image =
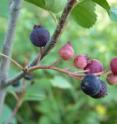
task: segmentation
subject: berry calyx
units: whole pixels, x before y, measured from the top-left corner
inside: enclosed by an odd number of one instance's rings
[[[84,70],[88,70],[88,72],[85,72],[88,74],[99,73],[103,71],[103,66],[101,62],[98,60],[94,59],[90,61],[84,69]]]
[[[111,70],[113,74],[117,75],[117,57],[116,57],[112,59],[110,65]]]
[[[107,75],[107,80],[108,84],[113,85],[117,85],[117,75],[115,75],[111,73]]]
[[[97,98],[101,98],[107,95],[107,86],[105,82],[101,80],[100,81],[101,85],[99,93],[98,93],[95,95],[90,97]]]
[[[84,55],[79,55],[75,57],[74,62],[74,66],[78,68],[83,69],[87,66],[88,62],[88,57]]]
[[[101,85],[100,80],[98,77],[92,74],[87,74],[81,82],[81,88],[84,93],[91,96],[94,96],[100,92]]]
[[[63,46],[59,51],[59,55],[60,55],[62,59],[67,60],[68,60],[74,56],[74,50],[70,42],[69,42]]]
[[[33,28],[33,29],[30,35],[30,39],[32,43],[32,44],[38,47],[44,47],[46,45],[50,38],[50,35],[47,29],[46,30],[43,26],[39,25],[35,25]]]

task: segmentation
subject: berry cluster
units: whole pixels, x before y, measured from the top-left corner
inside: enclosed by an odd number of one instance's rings
[[[94,98],[99,98],[104,97],[107,93],[107,86],[105,82],[101,80],[100,80],[99,76],[103,74],[104,73],[104,69],[103,65],[99,60],[95,59],[90,59],[88,56],[84,55],[75,55],[74,50],[70,42],[67,42],[58,52],[61,58],[66,61],[71,59],[72,57],[73,59],[74,67],[84,70],[85,75],[81,82],[81,88],[84,93]],[[40,25],[35,25],[30,35],[30,39],[32,43],[32,44],[38,47],[45,47],[50,38],[50,35],[47,29]],[[108,71],[109,73],[107,75],[107,82],[110,84],[117,84],[117,58],[113,58],[110,63],[110,71]]]
[[[94,98],[100,98],[104,97],[107,93],[107,86],[105,82],[101,80],[100,80],[99,76],[104,74],[104,69],[103,65],[99,60],[95,59],[90,59],[88,56],[84,55],[76,55],[74,58],[74,51],[71,44],[69,42],[63,46],[59,51],[59,56],[60,54],[61,58],[65,60],[69,60],[71,58],[75,59],[73,61],[75,67],[81,69],[83,69],[85,74],[85,75],[81,82],[81,90],[86,94]],[[106,73],[110,73],[107,76],[107,82],[110,84],[117,84],[117,58],[113,58],[110,63],[110,68],[111,70]]]

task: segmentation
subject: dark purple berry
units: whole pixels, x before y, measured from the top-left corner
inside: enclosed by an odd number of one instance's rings
[[[50,35],[47,29],[46,30],[43,26],[39,25],[37,25],[39,26],[35,25],[30,35],[30,39],[33,44],[34,45],[38,47],[44,47],[46,45],[50,38]]]
[[[106,94],[107,96],[107,86],[105,82],[101,80],[100,79],[101,85],[99,93],[98,93],[95,95],[91,97],[95,98],[101,98],[105,96]]]
[[[117,76],[117,57],[116,57],[112,59],[110,64],[111,70],[115,76],[116,74]]]
[[[99,93],[101,85],[100,81],[98,77],[92,74],[87,74],[81,82],[81,88],[84,93],[88,95],[93,96],[97,94],[98,93]]]
[[[87,65],[84,70],[88,70],[88,72],[85,72],[89,74],[90,74],[102,72],[103,70],[103,66],[101,62],[98,60],[94,59],[90,61]]]

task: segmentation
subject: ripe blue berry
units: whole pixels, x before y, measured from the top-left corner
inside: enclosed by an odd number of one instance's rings
[[[47,29],[46,30],[43,26],[39,25],[37,25],[39,26],[35,25],[30,35],[30,39],[33,45],[37,46],[38,47],[44,47],[46,45],[50,38],[50,35]]]
[[[104,81],[100,80],[101,84],[101,87],[99,93],[98,93],[95,95],[91,97],[95,98],[101,98],[105,96],[106,94],[107,96],[107,86]]]
[[[81,83],[81,88],[84,93],[91,96],[95,96],[98,92],[99,93],[101,85],[100,81],[98,77],[92,74],[87,74],[84,78]]]

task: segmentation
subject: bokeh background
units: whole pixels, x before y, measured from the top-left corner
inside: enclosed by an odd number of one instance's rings
[[[23,103],[12,122],[14,124],[117,124],[117,86],[108,86],[108,95],[101,99],[95,99],[91,98],[83,93],[80,89],[80,81],[69,77],[63,74],[54,71],[46,70],[39,70],[33,73],[34,80],[30,82],[26,81],[27,85],[27,91]],[[110,60],[117,55],[117,23],[110,20],[105,10],[98,6],[96,8],[96,13],[98,14],[98,18],[96,24],[88,30],[80,26],[79,26],[70,16],[56,46],[49,55],[45,57],[41,64],[48,65],[59,58],[58,51],[67,41],[71,41],[74,48],[76,54],[85,54],[92,58],[99,59],[104,65],[105,69],[108,69]],[[34,24],[40,24],[46,27],[52,35],[56,26],[56,22],[52,13],[25,2],[23,4],[17,26],[16,36],[14,41],[12,58],[13,58],[20,64],[24,65],[31,61],[35,57],[39,50],[39,48],[33,46],[29,39],[29,35],[32,29]],[[3,115],[0,120],[0,124],[7,120],[15,106],[16,102],[15,95],[16,92],[20,92],[22,88],[22,83],[18,88],[8,87],[8,94],[5,101],[4,111]],[[8,17],[8,0],[3,0],[0,4],[0,50],[2,50],[3,41],[7,27]],[[73,65],[73,60],[68,62],[62,61],[56,66],[63,68],[69,68],[76,71]],[[9,71],[9,78],[15,75],[20,71],[15,65],[11,64],[11,67]],[[117,6],[117,0],[108,0],[111,6]],[[60,14],[57,14],[57,20],[60,16]],[[105,77],[101,77],[104,78],[105,81]]]

